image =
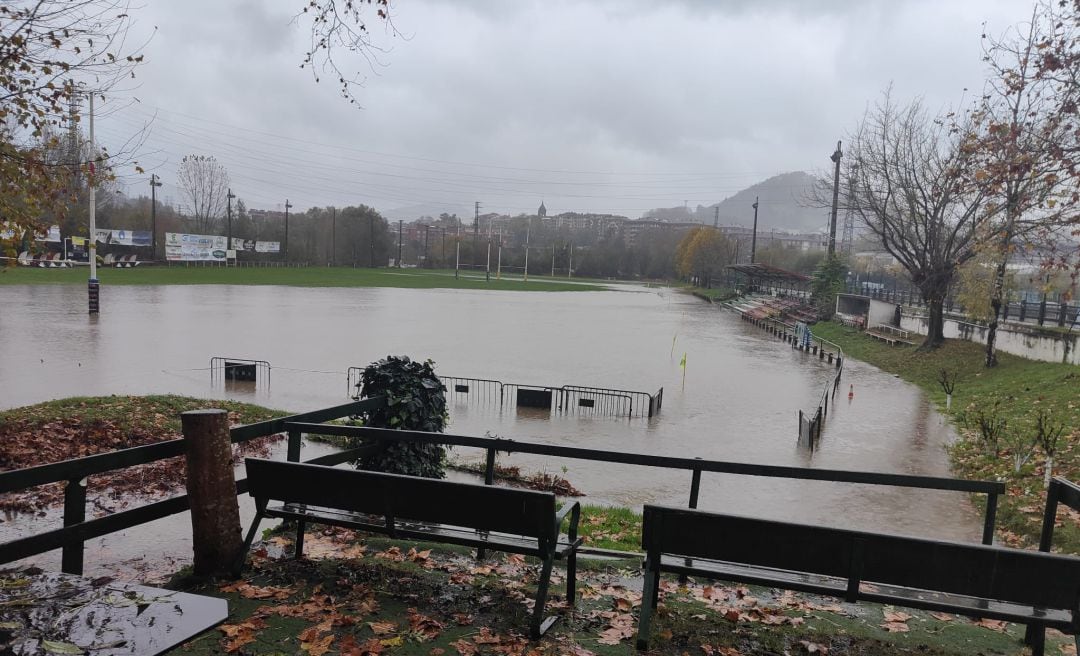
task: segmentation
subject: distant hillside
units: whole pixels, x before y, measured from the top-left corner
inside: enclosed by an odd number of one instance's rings
[[[750,226],[753,222],[753,205],[755,197],[759,197],[759,229],[804,232],[821,232],[828,227],[828,209],[803,207],[816,178],[804,172],[791,172],[774,176],[739,192],[717,204],[706,206],[700,205],[688,215],[682,207],[653,210],[646,214],[659,217],[681,215],[680,220],[688,220],[711,225],[715,217],[715,208],[719,205],[719,224]]]

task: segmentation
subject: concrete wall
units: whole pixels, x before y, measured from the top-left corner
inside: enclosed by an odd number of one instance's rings
[[[1036,360],[1080,365],[1080,334],[1075,332],[1067,334],[1016,323],[1006,323],[999,326],[996,339],[997,348],[1001,351]],[[944,328],[945,338],[960,339],[985,344],[987,330],[985,326],[960,321],[946,317]],[[928,318],[922,315],[910,314],[905,310],[901,320],[901,328],[924,335],[928,332]]]
[[[870,299],[869,314],[867,326],[869,328],[880,325],[895,325],[896,304],[874,299]]]

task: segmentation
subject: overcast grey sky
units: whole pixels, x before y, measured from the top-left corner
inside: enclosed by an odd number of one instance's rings
[[[994,34],[1026,18],[1032,7],[1026,0],[666,0],[396,0],[392,9],[398,37],[372,25],[374,41],[385,49],[374,72],[359,58],[339,53],[341,65],[367,74],[360,111],[342,100],[334,83],[317,83],[300,67],[307,41],[306,24],[292,20],[305,1],[149,0],[136,10],[132,40],[156,30],[138,74],[137,103],[107,102],[97,123],[98,138],[114,150],[147,120],[150,132],[137,157],[148,173],[123,177],[132,193],[146,193],[149,172],[164,181],[163,196],[182,202],[175,184],[177,163],[187,153],[214,155],[230,170],[233,191],[252,208],[279,209],[287,197],[297,208],[364,203],[383,210],[415,205],[468,213],[477,199],[485,211],[532,212],[543,199],[550,211],[607,211],[634,216],[651,207],[712,203],[770,175],[791,170],[823,170],[836,143],[890,82],[899,98],[923,95],[931,109],[959,104],[966,89],[981,87],[980,37],[984,21]]]

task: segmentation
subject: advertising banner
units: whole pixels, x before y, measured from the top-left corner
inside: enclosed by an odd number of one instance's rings
[[[237,251],[264,253],[280,253],[280,242],[274,242],[250,240],[233,237],[232,242],[232,248]]]
[[[37,234],[36,241],[55,242],[59,242],[61,241],[59,225],[52,225],[46,232]]]
[[[133,231],[122,229],[100,229],[95,231],[95,238],[97,243],[131,246],[151,246],[152,235],[150,231]]]
[[[224,262],[226,258],[227,239],[223,236],[199,235],[166,232],[165,240],[166,259],[170,261],[213,261]]]

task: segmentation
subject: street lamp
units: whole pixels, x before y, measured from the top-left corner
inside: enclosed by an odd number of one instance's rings
[[[152,258],[156,259],[157,255],[156,244],[156,236],[157,232],[156,227],[156,188],[161,187],[162,183],[157,178],[156,174],[152,174],[150,180],[152,203],[151,207],[152,233]]]
[[[226,250],[233,250],[233,242],[231,225],[232,213],[231,205],[232,199],[237,198],[231,191],[231,187],[227,191],[227,241]]]
[[[288,224],[289,210],[292,206],[287,198],[286,200],[285,206],[284,225],[285,230],[284,233],[284,253],[286,266],[289,262],[288,235]]]

